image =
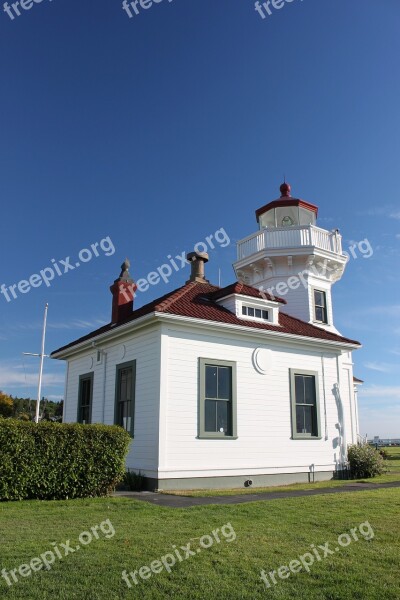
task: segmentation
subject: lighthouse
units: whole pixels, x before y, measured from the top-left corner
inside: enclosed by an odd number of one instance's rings
[[[337,229],[329,231],[317,226],[318,207],[309,202],[291,196],[291,186],[285,182],[280,187],[280,197],[255,211],[258,228],[257,232],[237,242],[237,257],[234,268],[238,280],[264,291],[272,296],[284,298],[287,302],[286,311],[290,315],[329,331],[338,333],[334,324],[331,286],[342,277],[349,257],[342,251],[342,238]]]

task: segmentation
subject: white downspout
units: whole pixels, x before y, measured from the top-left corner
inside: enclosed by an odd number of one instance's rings
[[[347,440],[345,418],[345,413],[341,395],[340,390],[341,385],[340,374],[339,356],[336,357],[337,369],[337,376],[338,382],[335,386],[337,391],[338,401],[341,410],[342,416],[342,423],[340,424],[342,429],[342,444],[343,448],[342,455],[343,463],[347,461]]]
[[[323,386],[324,406],[324,410],[325,430],[325,440],[328,440],[328,432],[327,411],[326,393],[325,376],[325,371],[324,356],[322,355],[321,354],[322,372]]]

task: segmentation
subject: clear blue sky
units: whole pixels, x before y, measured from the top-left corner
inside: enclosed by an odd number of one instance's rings
[[[12,285],[69,256],[74,265],[80,250],[109,236],[116,250],[112,256],[100,255],[70,272],[9,302],[0,295],[0,389],[23,396],[36,394],[37,359],[21,359],[22,351],[39,351],[43,306],[49,301],[48,353],[110,319],[111,297],[108,287],[118,275],[121,261],[128,255],[133,263],[131,271],[136,280],[223,226],[233,244],[210,251],[209,276],[217,284],[219,267],[224,285],[234,280],[231,264],[235,257],[235,241],[256,231],[254,210],[275,197],[285,172],[295,195],[320,205],[320,226],[342,230],[345,245],[367,238],[374,249],[373,257],[352,260],[342,280],[334,289],[335,324],[344,335],[363,341],[364,348],[356,353],[356,375],[366,381],[360,400],[362,433],[400,437],[400,311],[398,266],[400,255],[400,209],[397,185],[400,143],[398,58],[400,54],[400,3],[396,0],[293,0],[264,20],[254,11],[254,0],[164,0],[130,20],[118,0],[79,1],[75,0],[45,0],[11,20],[3,10],[0,14],[1,86],[0,190],[2,243],[0,284]],[[64,364],[46,361],[44,394],[55,399],[63,396]],[[188,272],[179,271],[166,286],[162,282],[137,298],[137,306],[183,284]]]

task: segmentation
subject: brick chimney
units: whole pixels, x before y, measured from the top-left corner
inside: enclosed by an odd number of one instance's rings
[[[187,261],[191,263],[191,274],[190,278],[187,283],[193,282],[204,283],[210,283],[205,277],[205,263],[208,263],[209,258],[208,254],[204,252],[192,252],[187,255]]]
[[[137,286],[129,274],[130,262],[127,258],[121,266],[121,273],[119,278],[115,280],[110,289],[113,296],[112,305],[112,318],[111,323],[115,325],[127,319],[132,314],[133,310],[134,297]]]

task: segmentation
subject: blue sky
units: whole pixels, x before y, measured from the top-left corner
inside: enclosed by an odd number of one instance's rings
[[[368,240],[373,248],[372,257],[352,259],[342,280],[334,288],[335,324],[344,335],[363,341],[363,349],[355,354],[357,376],[365,380],[360,397],[361,431],[371,435],[400,436],[400,384],[397,376],[400,354],[400,312],[398,264],[400,256],[400,204],[396,182],[400,155],[399,80],[396,67],[400,49],[400,3],[396,0],[295,0],[263,19],[255,12],[253,0],[165,0],[129,19],[119,0],[80,2],[76,0],[44,0],[13,19],[0,11],[1,89],[0,183],[2,247],[0,263],[0,284],[12,285],[69,256],[74,266],[81,250],[108,238],[116,252],[98,250],[99,256],[9,302],[0,295],[0,389],[23,396],[36,394],[37,359],[20,357],[23,351],[38,352],[44,303],[49,302],[49,326],[46,348],[49,352],[109,320],[111,308],[110,284],[118,276],[121,261],[129,255],[136,280],[223,227],[232,243],[210,251],[209,278],[217,283],[220,268],[224,285],[234,280],[235,242],[256,230],[254,210],[276,197],[284,172],[292,185],[293,194],[320,205],[320,227],[341,229],[345,248],[353,241]],[[48,360],[45,365],[44,394],[55,399],[63,396],[64,364]],[[188,274],[179,270],[167,285],[161,283],[137,297],[137,306],[183,284]]]

